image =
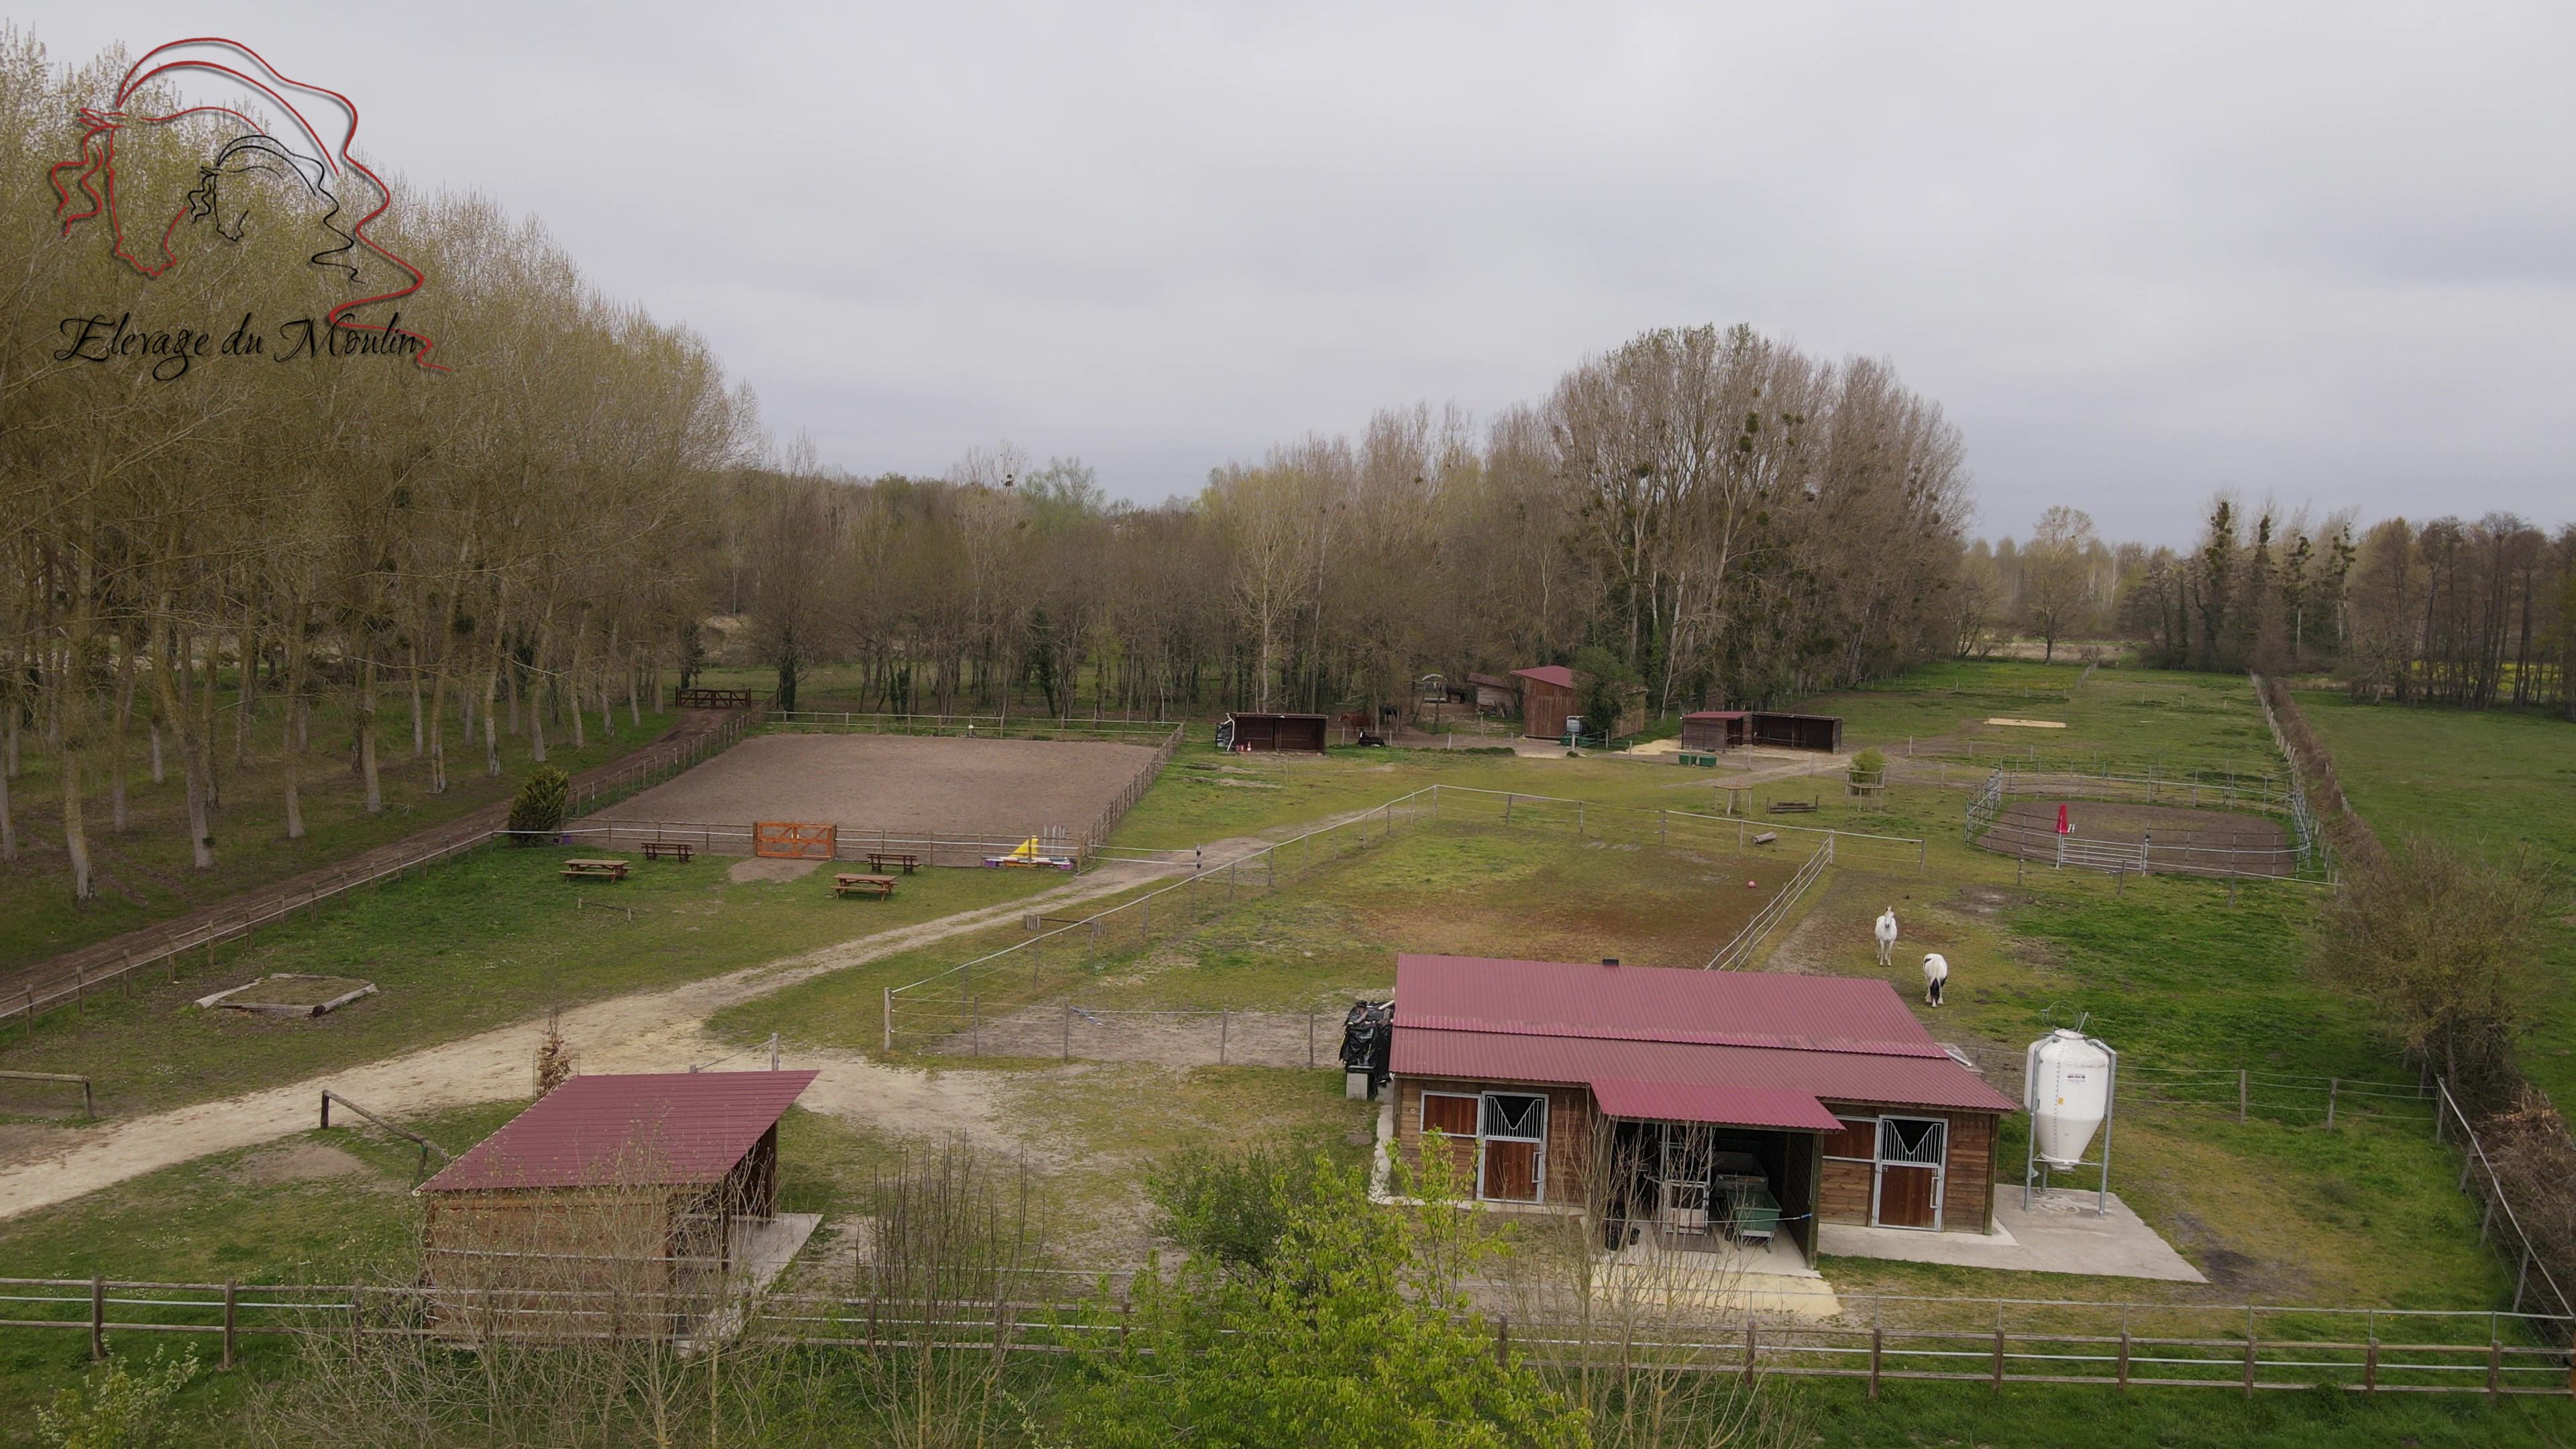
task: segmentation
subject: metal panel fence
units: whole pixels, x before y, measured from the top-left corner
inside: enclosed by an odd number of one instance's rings
[[[1862,1379],[1873,1397],[1885,1381],[2071,1385],[2110,1389],[2205,1388],[2251,1395],[2267,1390],[2564,1397],[2576,1392],[2566,1341],[2575,1323],[2566,1314],[1844,1295],[1819,1282],[1811,1289],[1765,1285],[1759,1296],[1775,1304],[1807,1294],[1816,1301],[1797,1308],[1731,1312],[1728,1289],[1700,1295],[1701,1309],[1581,1318],[1554,1312],[1491,1312],[1471,1321],[1493,1335],[1497,1355],[1543,1368]],[[704,1311],[681,1314],[613,1290],[491,1291],[454,1287],[143,1282],[105,1279],[0,1278],[1,1327],[86,1333],[97,1358],[127,1333],[218,1337],[222,1364],[234,1363],[243,1336],[318,1335],[365,1339],[507,1337],[520,1330],[551,1340],[668,1338],[708,1319]],[[864,1351],[931,1348],[968,1353],[1062,1355],[1129,1344],[1133,1271],[1002,1274],[991,1297],[968,1299],[937,1293],[777,1293],[745,1298],[724,1322],[747,1340]],[[1501,1306],[1521,1297],[1520,1285],[1482,1285],[1475,1295]],[[873,1276],[863,1265],[852,1275],[864,1290]]]
[[[2057,866],[2131,873],[2172,873],[2222,877],[2324,881],[2332,879],[2331,860],[2293,775],[2196,770],[2180,777],[2061,770],[2035,771],[2005,769],[1992,772],[1970,800],[1965,813],[1965,840],[1991,850]],[[2146,830],[2138,840],[2106,839],[2058,833],[2052,824],[2013,819],[2010,813],[2016,796],[2249,812],[2277,817],[2285,827],[2288,843],[2245,842],[2236,831],[2223,844],[2186,827],[2180,839]]]

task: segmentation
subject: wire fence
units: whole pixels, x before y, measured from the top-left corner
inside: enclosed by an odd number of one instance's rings
[[[1155,745],[1186,730],[1186,724],[1169,720],[1144,721],[1029,715],[922,714],[850,711],[780,710],[767,710],[765,720],[779,732],[844,733],[971,738],[1102,740]]]
[[[2001,769],[1992,772],[1970,799],[1965,812],[1965,839],[1983,848],[2057,866],[2137,874],[2188,874],[2224,878],[2296,879],[2322,882],[2332,878],[2331,858],[2292,774],[2194,770],[2185,776]],[[2178,832],[2145,824],[2135,840],[2061,831],[2044,814],[2016,815],[2016,796],[2056,801],[2083,799],[2154,808],[2191,808],[2261,814],[2281,822],[2273,831],[2248,832],[2243,826],[2228,827],[2222,844],[2216,827],[2185,826]]]
[[[1053,926],[1025,939],[883,993],[881,1035],[882,1049],[941,1046],[958,1037],[980,1042],[983,1023],[1089,977],[1093,964],[1188,932],[1217,915],[1268,895],[1417,824],[1436,809],[1435,790],[1426,789],[1300,835],[1214,864],[1203,862],[1189,875],[1078,920]]]
[[[1562,830],[1587,841],[1663,848],[1754,849],[1758,836],[1789,832],[1813,837],[1828,863],[1836,848],[1877,853],[1889,862],[1924,867],[1925,841],[1819,827],[1798,827],[1676,810],[1601,805],[1597,802],[1436,784],[1281,842],[1211,863],[1192,851],[1184,879],[882,993],[881,1048],[980,1049],[985,1025],[1089,978],[1098,963],[1192,931],[1213,917],[1269,895],[1390,836],[1432,821]],[[1800,893],[1822,868],[1812,856],[1792,883]]]
[[[1756,949],[1834,859],[1835,838],[1829,835],[1791,880],[1736,936],[1714,954],[1706,966],[1713,970],[1737,970],[1749,965]]]
[[[1862,1379],[1873,1397],[1888,1380],[2136,1388],[2423,1393],[2565,1397],[2576,1391],[2566,1340],[2576,1319],[2545,1313],[1838,1294],[1824,1283],[1691,1293],[1694,1306],[1644,1314],[1491,1311],[1465,1320],[1491,1336],[1498,1359],[1549,1368]],[[125,1334],[215,1337],[222,1365],[235,1363],[244,1337],[328,1336],[354,1343],[421,1337],[463,1343],[513,1337],[653,1341],[696,1331],[732,1334],[746,1340],[868,1352],[932,1350],[995,1356],[1155,1349],[1132,1341],[1134,1269],[994,1273],[976,1297],[874,1288],[867,1264],[853,1269],[855,1294],[719,1290],[704,1303],[614,1289],[260,1284],[0,1278],[1,1328],[88,1334],[91,1356],[104,1359]],[[1507,1303],[1520,1285],[1470,1285]]]

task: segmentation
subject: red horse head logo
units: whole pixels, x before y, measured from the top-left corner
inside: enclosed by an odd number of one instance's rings
[[[79,154],[48,171],[58,198],[57,215],[66,236],[74,225],[105,217],[113,254],[147,278],[159,278],[180,260],[171,243],[182,223],[208,223],[224,241],[241,240],[249,203],[228,180],[259,175],[282,178],[319,207],[318,224],[332,243],[308,258],[315,267],[344,272],[363,288],[362,266],[376,257],[401,272],[403,285],[339,303],[327,313],[326,326],[402,342],[420,367],[446,371],[430,361],[431,340],[388,323],[370,325],[349,319],[356,309],[407,297],[421,289],[425,274],[368,236],[368,226],[392,207],[391,191],[375,173],[350,155],[359,122],[356,107],[340,93],[285,77],[249,48],[228,39],[205,37],[171,42],[146,54],[124,73],[110,110],[82,107]],[[139,253],[120,204],[116,166],[117,136],[130,128],[168,126],[189,118],[215,119],[218,143],[200,163],[198,182],[160,222]],[[211,81],[238,92],[239,105],[185,104],[162,115],[133,109],[153,82],[185,76],[200,83]],[[373,209],[343,226],[343,194],[372,187]],[[250,119],[252,110],[273,111],[280,119],[273,131]]]

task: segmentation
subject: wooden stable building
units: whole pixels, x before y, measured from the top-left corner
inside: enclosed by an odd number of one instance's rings
[[[440,1327],[459,1336],[559,1336],[595,1332],[684,1336],[724,1297],[754,1232],[777,1217],[778,1120],[818,1074],[812,1071],[573,1076],[417,1189],[425,1200],[423,1277]]]
[[[1771,711],[1752,711],[1748,717],[1750,740],[1753,745],[1839,753],[1842,746],[1843,721],[1838,717]]]
[[[1712,752],[1742,747],[1750,741],[1749,714],[1745,711],[1700,711],[1683,715],[1681,723],[1680,746],[1683,750]]]
[[[2001,1116],[2018,1108],[1934,1042],[1890,985],[1876,980],[1435,956],[1399,955],[1389,1071],[1398,1150],[1416,1165],[1430,1131],[1450,1142],[1472,1196],[1500,1208],[1590,1215],[1614,1246],[1648,1230],[1679,1247],[1777,1231],[1814,1261],[1819,1221],[1940,1231],[1989,1232],[1994,1214],[1994,1157]]]
[[[1520,684],[1524,736],[1530,738],[1560,738],[1564,735],[1567,718],[1580,715],[1578,678],[1573,670],[1564,666],[1542,666],[1513,671],[1513,676]]]
[[[1329,722],[1324,714],[1249,712],[1232,712],[1219,724],[1216,733],[1216,747],[1222,751],[1262,753],[1283,752],[1326,752]]]

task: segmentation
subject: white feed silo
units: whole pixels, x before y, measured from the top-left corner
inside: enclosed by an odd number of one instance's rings
[[[2082,1035],[2079,1029],[2058,1028],[2028,1048],[2025,1067],[2025,1107],[2029,1114],[2030,1166],[2025,1185],[2026,1207],[2031,1182],[2047,1169],[2068,1169],[2081,1164],[2096,1132],[2110,1115],[2118,1054],[2101,1041]],[[2102,1191],[2107,1197],[2109,1137],[2105,1131],[2101,1161]]]

